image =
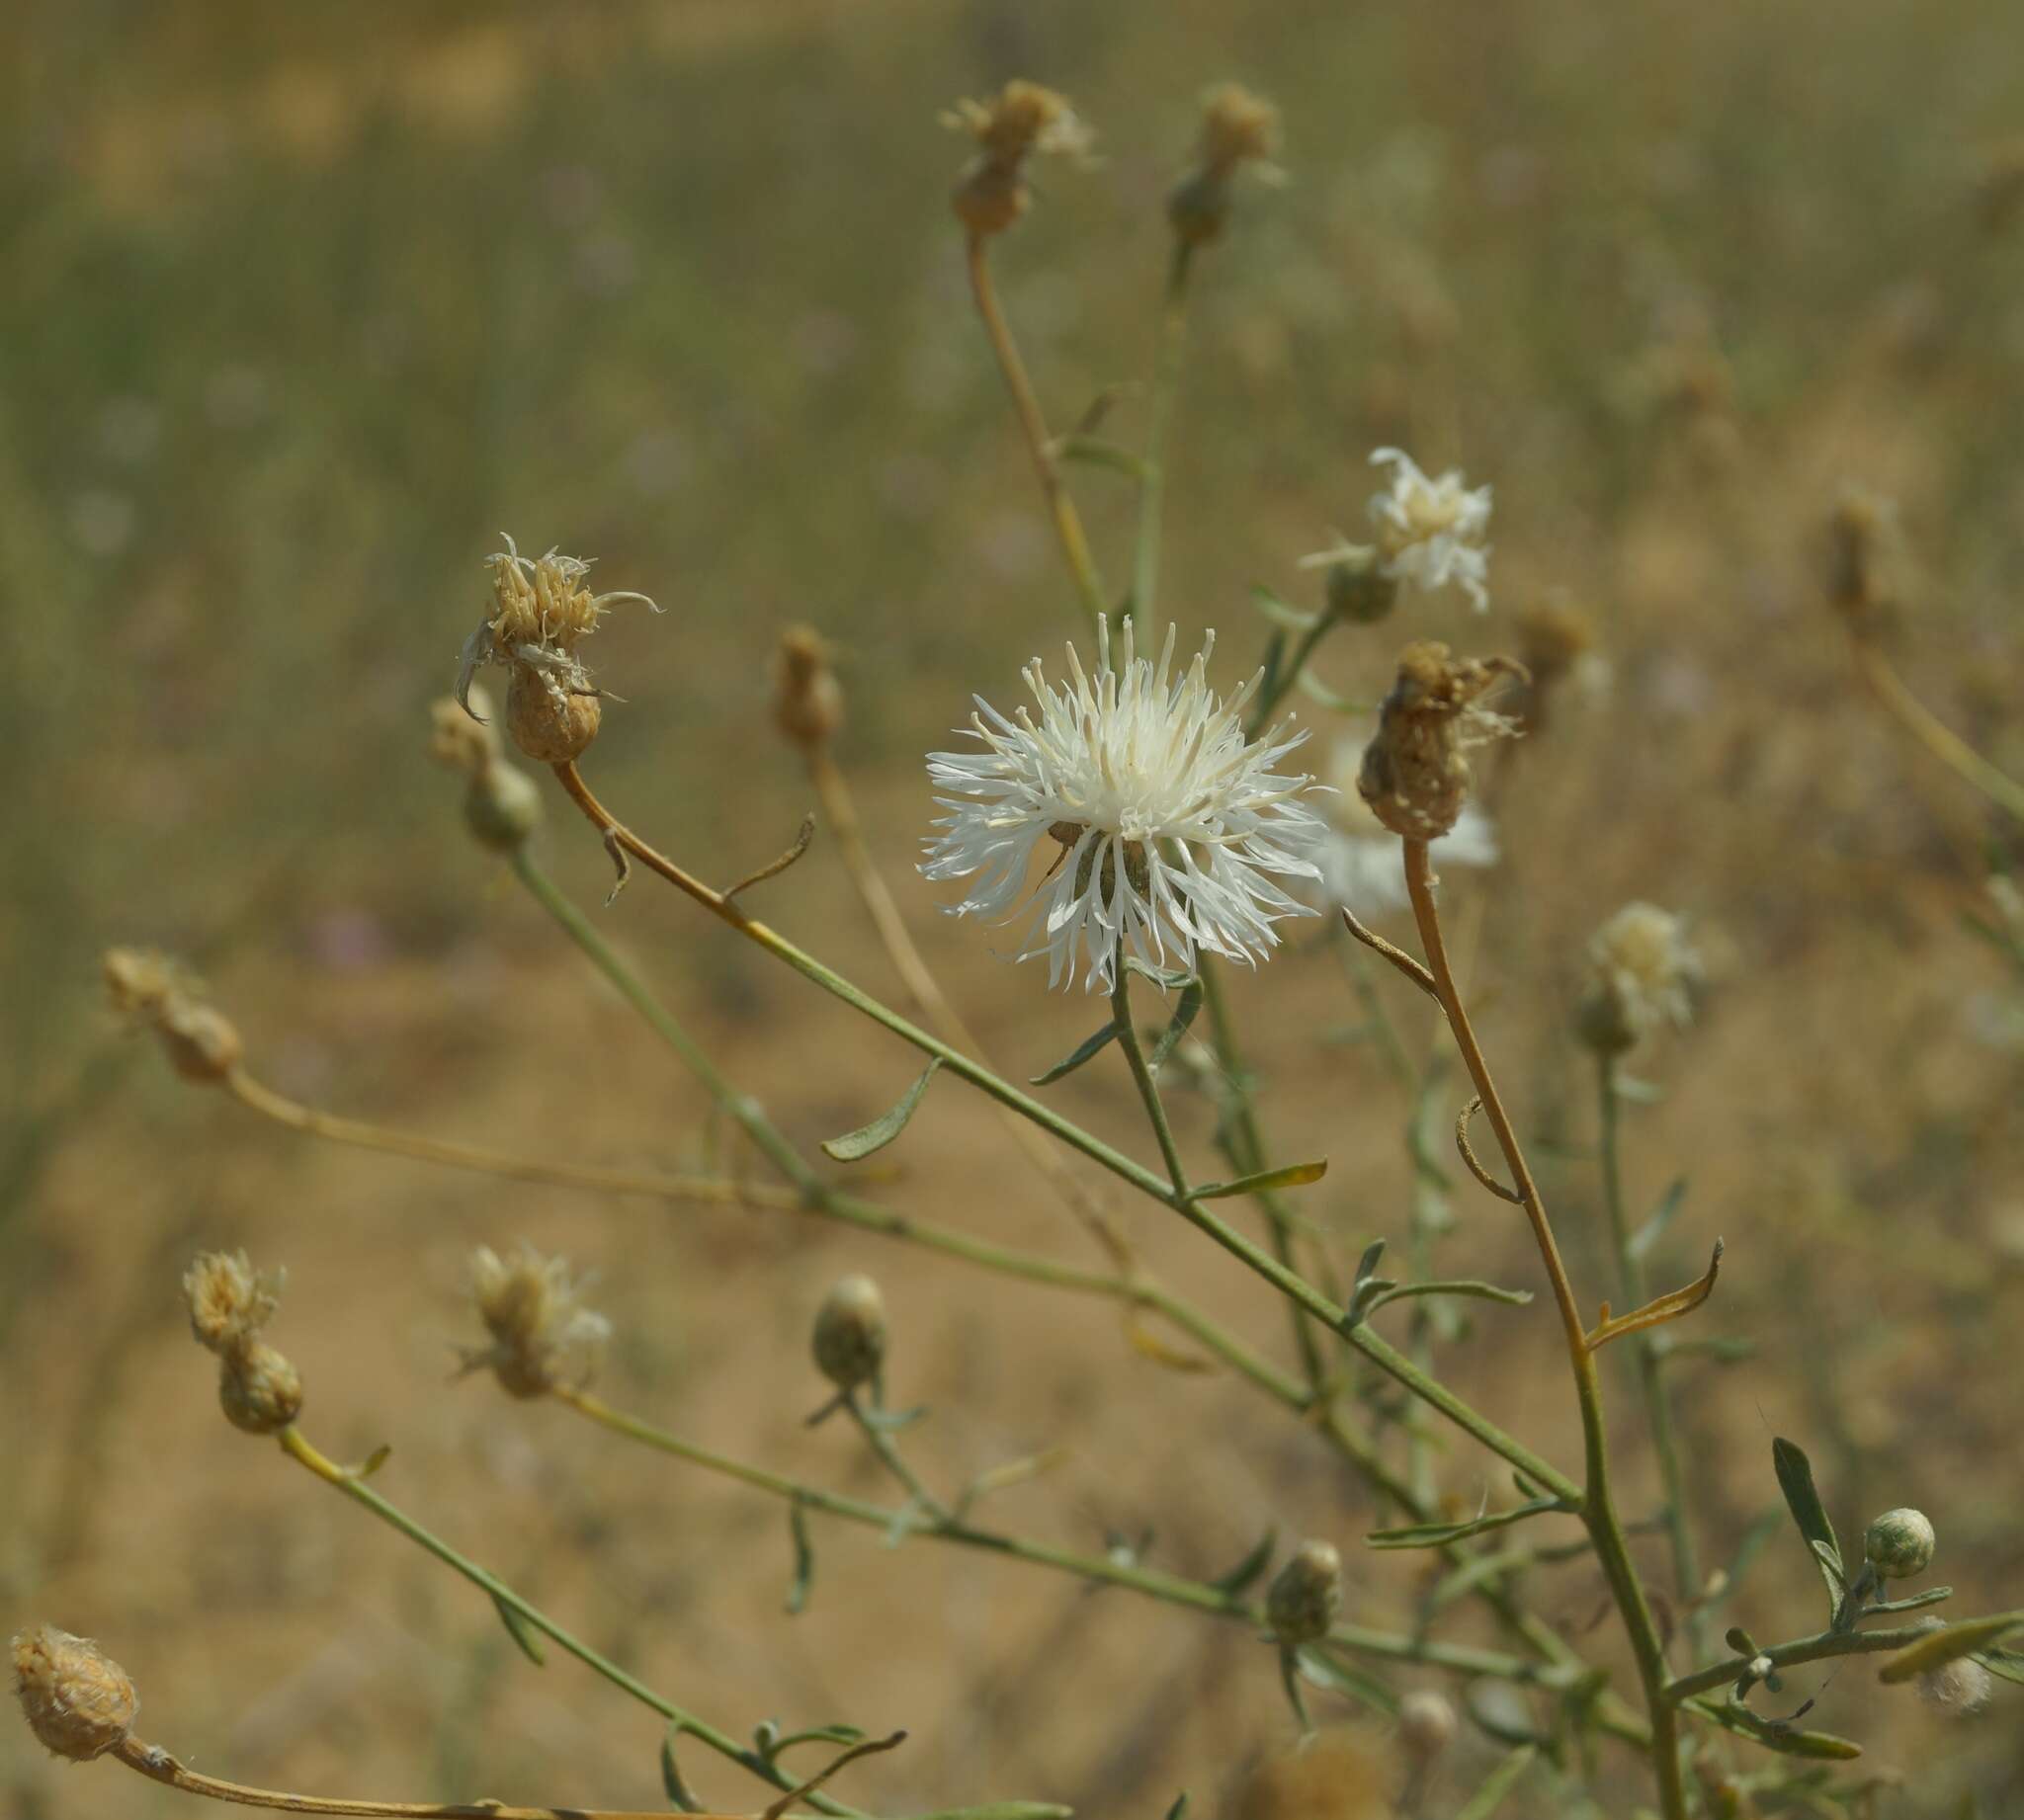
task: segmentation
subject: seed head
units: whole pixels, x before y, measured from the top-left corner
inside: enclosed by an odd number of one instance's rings
[[[595,630],[612,602],[632,599],[660,611],[646,596],[631,592],[593,594],[585,584],[591,562],[551,550],[538,559],[523,558],[509,536],[504,549],[486,560],[493,577],[490,610],[465,641],[461,656],[455,697],[473,718],[481,718],[470,706],[471,682],[478,667],[496,663],[509,671],[506,723],[521,751],[538,763],[557,764],[575,759],[595,738],[601,722],[601,695],[576,651],[581,640]]]
[[[139,1705],[130,1678],[92,1641],[43,1624],[13,1635],[12,1647],[17,1693],[29,1724],[39,1741],[53,1754],[74,1762],[88,1762],[120,1746],[129,1734]]]
[[[1357,786],[1363,798],[1384,825],[1405,838],[1430,841],[1451,831],[1460,817],[1471,781],[1468,750],[1517,730],[1509,719],[1482,706],[1481,699],[1505,677],[1524,677],[1523,669],[1508,658],[1455,660],[1446,644],[1424,640],[1407,646],[1401,655],[1395,683],[1382,704],[1378,731],[1365,752]]]
[[[1865,1558],[1881,1580],[1910,1578],[1924,1572],[1931,1563],[1937,1541],[1932,1524],[1921,1512],[1906,1507],[1887,1512],[1872,1522],[1865,1534]]]
[[[258,1340],[226,1351],[221,1358],[219,1397],[223,1412],[232,1425],[252,1435],[273,1435],[290,1426],[300,1412],[304,1395],[299,1374],[291,1362],[272,1347]]]
[[[101,964],[113,1007],[135,1028],[152,1031],[175,1071],[185,1079],[215,1084],[229,1077],[243,1056],[243,1044],[234,1026],[204,998],[202,986],[179,964],[152,950],[115,949],[107,951]]]
[[[1448,1749],[1458,1735],[1459,1723],[1455,1708],[1445,1696],[1435,1690],[1420,1689],[1409,1692],[1401,1698],[1398,1713],[1399,1741],[1407,1756],[1417,1765],[1429,1764]]]
[[[231,1253],[201,1253],[185,1274],[183,1286],[194,1335],[202,1346],[221,1356],[252,1344],[261,1328],[275,1315],[284,1275],[256,1275],[244,1250]]]
[[[1211,89],[1204,95],[1202,124],[1196,164],[1177,184],[1168,198],[1168,216],[1178,239],[1186,246],[1203,245],[1221,236],[1230,214],[1232,179],[1243,164],[1256,164],[1267,181],[1281,181],[1283,175],[1271,161],[1278,150],[1280,117],[1276,108],[1237,84],[1228,83]]]
[[[581,1388],[594,1376],[611,1333],[610,1321],[582,1304],[588,1279],[571,1280],[566,1259],[546,1258],[525,1243],[504,1260],[487,1247],[479,1247],[470,1258],[473,1298],[492,1342],[487,1348],[463,1351],[463,1371],[490,1368],[503,1389],[517,1398],[535,1399],[560,1387]]]
[[[1266,1608],[1268,1622],[1276,1638],[1290,1647],[1313,1641],[1325,1636],[1340,1613],[1343,1598],[1340,1556],[1335,1548],[1324,1541],[1312,1539],[1303,1542],[1276,1575],[1268,1590]]]
[[[1094,136],[1062,95],[1032,82],[1014,79],[991,101],[961,100],[941,117],[943,125],[971,134],[979,150],[960,176],[952,197],[956,213],[972,235],[982,239],[1005,231],[1024,214],[1031,201],[1025,178],[1026,161],[1033,152],[1085,157]]]
[[[774,657],[774,711],[776,723],[787,739],[810,752],[830,741],[845,718],[842,690],[830,665],[828,645],[813,628],[798,624],[784,631]]]
[[[1694,992],[1704,978],[1700,956],[1686,940],[1684,919],[1645,902],[1634,901],[1616,912],[1592,937],[1588,947],[1589,980],[1576,1012],[1576,1028],[1583,1040],[1601,1055],[1622,1055],[1665,1023],[1683,1028],[1692,1018]]]
[[[812,1333],[812,1355],[820,1372],[839,1391],[848,1392],[875,1378],[883,1364],[888,1337],[883,1296],[871,1277],[856,1273],[841,1279],[827,1293],[817,1312]]]
[[[1968,1717],[1979,1711],[1986,1702],[1992,1690],[1992,1679],[1988,1670],[1971,1656],[1962,1656],[1916,1677],[1915,1686],[1921,1698],[1940,1712],[1952,1717]]]

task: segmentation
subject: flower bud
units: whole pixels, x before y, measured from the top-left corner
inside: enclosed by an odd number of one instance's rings
[[[1377,548],[1371,546],[1345,545],[1324,571],[1326,608],[1336,618],[1356,623],[1377,623],[1390,616],[1396,604],[1400,586],[1395,576],[1389,574]]]
[[[850,1392],[875,1377],[886,1355],[887,1332],[883,1296],[873,1279],[856,1273],[840,1280],[830,1290],[817,1310],[812,1337],[812,1357],[823,1376],[840,1391]]]
[[[1926,1571],[1933,1557],[1936,1541],[1935,1530],[1926,1517],[1916,1509],[1902,1508],[1887,1512],[1872,1522],[1865,1534],[1865,1558],[1881,1580],[1908,1578]]]
[[[1316,1539],[1304,1542],[1278,1572],[1267,1591],[1266,1613],[1272,1633],[1288,1647],[1314,1641],[1326,1635],[1340,1612],[1343,1598],[1340,1557],[1334,1546]]]
[[[12,1648],[18,1695],[29,1725],[40,1742],[52,1753],[74,1762],[88,1762],[120,1746],[128,1737],[139,1703],[130,1678],[93,1642],[44,1624],[13,1636]]]
[[[830,664],[825,642],[812,628],[797,624],[783,633],[774,661],[774,713],[777,726],[791,742],[810,750],[827,743],[841,726],[844,715],[843,694]]]
[[[1524,673],[1508,658],[1455,660],[1446,645],[1434,640],[1409,644],[1400,657],[1396,681],[1383,703],[1378,732],[1366,750],[1358,780],[1359,793],[1385,826],[1407,839],[1430,841],[1450,831],[1459,819],[1471,781],[1467,750],[1514,731],[1512,722],[1480,705],[1480,698],[1505,677]]]
[[[1901,605],[1905,565],[1904,545],[1895,501],[1853,485],[1844,488],[1828,519],[1825,584],[1828,602],[1854,625],[1864,628]]]
[[[171,959],[151,951],[114,949],[106,952],[102,965],[108,993],[116,1009],[136,1027],[153,1031],[174,1070],[185,1079],[206,1083],[220,1083],[230,1076],[243,1057],[243,1043],[234,1026],[204,998],[201,986]]]
[[[300,1412],[303,1399],[301,1380],[294,1365],[271,1346],[256,1340],[226,1351],[221,1358],[219,1396],[223,1412],[232,1425],[252,1435],[273,1435],[290,1426]]]
[[[1416,1764],[1429,1764],[1449,1748],[1458,1733],[1459,1723],[1455,1708],[1445,1696],[1435,1690],[1421,1689],[1409,1692],[1401,1699],[1398,1712],[1399,1741],[1408,1756]]]
[[[1186,246],[1201,246],[1221,236],[1231,211],[1231,182],[1243,163],[1257,162],[1269,178],[1279,175],[1270,161],[1277,149],[1280,115],[1275,107],[1236,84],[1230,82],[1210,90],[1205,96],[1197,165],[1182,178],[1169,195],[1167,212],[1176,237]]]
[[[491,708],[483,691],[472,685],[467,691],[464,704],[447,697],[432,704],[431,755],[469,780],[464,806],[466,825],[480,845],[505,854],[518,850],[540,825],[544,814],[540,793],[533,782],[505,759],[496,729],[489,723]]]
[[[959,178],[952,197],[953,208],[972,236],[981,239],[1003,232],[1021,217],[1031,202],[1023,168],[1031,153],[1085,153],[1092,136],[1063,96],[1032,82],[1014,79],[988,104],[966,99],[942,117],[944,124],[971,134],[980,149]]]

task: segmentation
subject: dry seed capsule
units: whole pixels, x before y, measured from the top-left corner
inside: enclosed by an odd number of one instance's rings
[[[812,1356],[823,1376],[840,1391],[849,1392],[872,1379],[880,1369],[886,1353],[887,1331],[883,1298],[875,1282],[866,1275],[850,1275],[839,1281],[825,1297],[817,1313],[812,1334]]]
[[[264,1342],[252,1341],[229,1351],[222,1357],[219,1389],[220,1403],[227,1420],[242,1431],[257,1435],[273,1435],[290,1426],[301,1410],[303,1395],[299,1374],[289,1360]]]
[[[31,1730],[51,1753],[74,1762],[87,1762],[119,1747],[128,1736],[139,1706],[131,1679],[91,1641],[44,1624],[13,1636],[12,1648],[18,1696]]]
[[[1296,1646],[1325,1637],[1340,1612],[1343,1596],[1339,1553],[1332,1545],[1315,1539],[1304,1542],[1276,1575],[1269,1588],[1266,1605],[1268,1621],[1275,1636],[1285,1645]]]

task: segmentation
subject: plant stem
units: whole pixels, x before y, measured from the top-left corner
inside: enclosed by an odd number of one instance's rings
[[[2024,785],[2019,785],[1949,729],[1915,697],[1869,638],[1858,634],[1851,641],[1856,667],[1877,699],[1926,749],[1995,804],[2020,821],[2024,821]]]
[[[1109,603],[1076,509],[1062,478],[1043,413],[996,294],[989,264],[987,236],[972,234],[968,243],[967,264],[973,296],[1018,418],[1064,555],[1093,627],[1105,619]]]
[[[1290,660],[1281,666],[1263,686],[1251,704],[1246,731],[1247,738],[1255,740],[1265,732],[1276,708],[1293,690],[1314,651],[1336,622],[1336,616],[1324,608],[1310,626],[1305,631]]]
[[[665,1810],[643,1812],[517,1806],[488,1802],[458,1804],[387,1802],[315,1797],[240,1784],[193,1771],[166,1752],[129,1736],[112,1752],[118,1761],[156,1781],[180,1791],[237,1804],[287,1812],[365,1816],[390,1816],[397,1820],[667,1820]],[[750,1816],[693,1815],[690,1820],[750,1820]]]
[[[1118,1033],[1116,1040],[1125,1055],[1168,1172],[1173,1197],[1185,1200],[1190,1194],[1186,1172],[1156,1083],[1145,1060],[1129,1003],[1129,972],[1120,953],[1111,1000],[1113,1017]]]
[[[659,1694],[581,1641],[508,1586],[384,1499],[360,1477],[328,1460],[294,1425],[281,1430],[278,1439],[285,1453],[449,1566],[606,1680],[688,1734],[777,1788],[796,1787],[778,1769],[728,1735]],[[817,1792],[808,1796],[811,1804],[829,1814],[858,1815],[861,1811]]]
[[[1140,483],[1131,607],[1141,624],[1149,623],[1156,600],[1164,483],[1170,428],[1178,396],[1193,247],[1186,239],[1176,238],[1170,262],[1149,402],[1147,441]]]
[[[1929,1633],[1926,1627],[1914,1623],[1886,1629],[1823,1631],[1761,1651],[1779,1668],[1845,1656],[1893,1651],[1907,1647]],[[1665,1684],[1662,1691],[1666,1699],[1675,1702],[1738,1680],[1752,1659],[1738,1655]]]
[[[1700,1603],[1702,1587],[1685,1496],[1685,1480],[1661,1355],[1650,1331],[1631,1335],[1662,1486],[1664,1524],[1669,1541],[1688,1656],[1697,1659],[1705,1648],[1705,1620]],[[1649,1297],[1643,1267],[1633,1248],[1621,1174],[1620,1110],[1616,1058],[1604,1054],[1598,1058],[1601,1161],[1605,1200],[1625,1309],[1641,1308]]]
[[[1262,1607],[1213,1585],[1099,1555],[1085,1554],[983,1529],[958,1519],[943,1517],[908,1530],[910,1534],[992,1553],[1063,1572],[1092,1583],[1122,1587],[1161,1602],[1263,1627]],[[900,1512],[817,1487],[714,1452],[612,1407],[588,1391],[556,1390],[555,1398],[594,1422],[632,1441],[810,1510],[889,1533]],[[1351,1625],[1337,1625],[1328,1640],[1353,1653],[1426,1664],[1530,1685],[1565,1689],[1585,1672],[1578,1663],[1547,1665],[1503,1653]]]
[[[875,999],[764,924],[747,916],[731,897],[700,882],[614,818],[594,796],[572,762],[552,768],[568,793],[611,846],[639,861],[744,936],[834,996],[929,1055],[940,1056],[948,1068],[1162,1204],[1169,1206],[1271,1284],[1331,1327],[1338,1327],[1345,1312],[1314,1286],[1153,1173]],[[1360,1324],[1344,1336],[1377,1365],[1555,1494],[1574,1499],[1580,1491],[1570,1479],[1417,1368],[1405,1357]],[[527,875],[532,864],[517,855],[516,869]],[[572,904],[568,916],[589,929]]]
[[[1427,843],[1407,838],[1403,843],[1405,872],[1414,914],[1442,1009],[1509,1167],[1560,1309],[1584,1432],[1586,1486],[1577,1493],[1583,1517],[1630,1639],[1644,1691],[1652,1734],[1650,1755],[1665,1820],[1688,1820],[1674,1709],[1665,1697],[1666,1670],[1657,1632],[1611,1497],[1600,1387],[1595,1363],[1546,1209],[1459,994],[1441,933]]]
[[[903,1457],[889,1436],[869,1419],[853,1393],[846,1393],[842,1400],[845,1409],[881,1462],[907,1493],[913,1505],[939,1524],[949,1521],[948,1508],[931,1493]]]

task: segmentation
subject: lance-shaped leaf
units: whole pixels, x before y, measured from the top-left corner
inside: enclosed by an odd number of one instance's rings
[[[914,1115],[942,1062],[937,1055],[896,1104],[875,1120],[847,1134],[822,1142],[821,1148],[833,1159],[842,1162],[855,1162],[880,1150],[899,1135]]]
[[[1997,1677],[2016,1684],[2024,1684],[2024,1653],[2004,1648],[1991,1648],[1973,1652],[1972,1658]]]
[[[1530,1744],[1520,1746],[1503,1759],[1484,1779],[1456,1816],[1456,1820],[1490,1820],[1504,1800],[1537,1757],[1537,1746]]]
[[[793,1576],[784,1607],[790,1615],[798,1615],[805,1609],[811,1586],[814,1560],[803,1508],[801,1498],[797,1497],[790,1503],[789,1513],[794,1563]]]
[[[664,1790],[673,1807],[684,1813],[701,1813],[704,1806],[686,1783],[675,1754],[675,1745],[683,1730],[680,1721],[674,1721],[666,1728],[660,1748],[659,1761]]]
[[[1488,1514],[1456,1523],[1429,1523],[1371,1532],[1366,1537],[1367,1545],[1381,1549],[1436,1547],[1519,1523],[1537,1515],[1572,1512],[1575,1508],[1569,1501],[1558,1498],[1539,1498],[1507,1511]]]
[[[1688,1183],[1684,1176],[1674,1180],[1661,1197],[1653,1211],[1632,1236],[1628,1247],[1633,1258],[1642,1260],[1652,1250],[1682,1206],[1687,1193]]]
[[[1902,1599],[1874,1603],[1865,1607],[1861,1615],[1870,1616],[1900,1613],[1943,1602],[1953,1596],[1954,1589],[1950,1586],[1938,1586]]]
[[[1084,1065],[1120,1034],[1120,1027],[1115,1021],[1107,1024],[1076,1047],[1069,1055],[1041,1073],[1030,1078],[1030,1084],[1037,1086],[1050,1085]]]
[[[1658,1297],[1634,1312],[1611,1318],[1608,1302],[1603,1303],[1598,1324],[1585,1338],[1590,1353],[1616,1339],[1678,1319],[1706,1301],[1714,1289],[1725,1249],[1724,1240],[1717,1238],[1708,1271],[1692,1284]]]
[[[1398,1698],[1392,1689],[1375,1676],[1343,1660],[1320,1645],[1304,1645],[1295,1652],[1300,1675],[1311,1685],[1368,1705],[1390,1717],[1398,1711]]]
[[[1816,1490],[1809,1457],[1797,1444],[1780,1437],[1773,1442],[1774,1471],[1796,1525],[1815,1556],[1827,1588],[1831,1608],[1840,1602],[1846,1574],[1834,1530]]]
[[[1204,986],[1200,977],[1191,977],[1182,989],[1182,995],[1173,1017],[1154,1044],[1147,1058],[1149,1068],[1156,1070],[1166,1061],[1198,1016],[1204,1001]]]
[[[1376,1293],[1363,1305],[1362,1312],[1368,1315],[1387,1303],[1403,1298],[1430,1296],[1455,1296],[1488,1300],[1514,1306],[1528,1305],[1535,1299],[1532,1291],[1510,1289],[1476,1280],[1437,1280],[1423,1282],[1394,1284]]]
[[[1274,591],[1262,585],[1253,585],[1249,598],[1254,608],[1277,626],[1306,632],[1318,623],[1322,615],[1318,612],[1302,611],[1285,600]]]
[[[520,1650],[537,1666],[546,1666],[546,1648],[542,1634],[523,1614],[494,1595],[493,1604],[502,1623]]]
[[[1260,1538],[1235,1566],[1211,1582],[1218,1590],[1233,1597],[1240,1595],[1261,1576],[1271,1559],[1277,1540],[1277,1528],[1267,1529]]]
[[[1893,1655],[1879,1672],[1879,1679],[1890,1684],[1900,1683],[1999,1642],[2006,1633],[2024,1627],[2024,1610],[1967,1620],[1942,1627]]]
[[[1325,1158],[1314,1161],[1276,1168],[1237,1178],[1228,1182],[1208,1184],[1193,1191],[1192,1198],[1198,1200],[1223,1199],[1308,1185],[1324,1178],[1328,1165]]]
[[[1740,1704],[1696,1699],[1683,1702],[1689,1710],[1775,1753],[1817,1760],[1848,1761],[1862,1756],[1861,1747],[1851,1741],[1828,1733],[1798,1730],[1789,1724],[1763,1719]]]
[[[1148,468],[1142,457],[1108,439],[1077,433],[1054,439],[1053,447],[1057,459],[1109,468],[1141,483],[1147,478]]]
[[[1376,703],[1367,699],[1348,696],[1332,689],[1320,682],[1310,669],[1304,667],[1295,680],[1296,687],[1304,694],[1332,711],[1352,715],[1364,715],[1373,712]]]
[[[761,1754],[770,1762],[775,1761],[796,1745],[810,1742],[820,1742],[845,1746],[861,1742],[867,1735],[862,1728],[841,1723],[807,1728],[784,1735],[774,1721],[768,1721],[760,1728],[767,1736],[760,1746]]]
[[[1167,1811],[1164,1820],[1184,1820],[1189,1810],[1190,1801],[1188,1792],[1184,1790],[1175,1800]]]

